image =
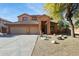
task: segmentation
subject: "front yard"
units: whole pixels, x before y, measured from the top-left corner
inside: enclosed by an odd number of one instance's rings
[[[73,38],[69,36],[68,37],[67,39],[63,40],[59,40],[56,38],[58,37],[53,35],[51,36],[52,38],[48,40],[44,40],[39,38],[36,44],[32,54],[34,56],[73,56],[71,55],[75,56],[73,55],[77,56],[78,55],[79,57],[79,37]],[[59,44],[55,44],[51,43],[52,40],[56,40]]]

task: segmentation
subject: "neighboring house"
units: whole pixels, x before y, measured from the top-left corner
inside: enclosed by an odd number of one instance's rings
[[[0,18],[0,23],[4,24],[11,23],[12,23],[12,22],[2,18]]]
[[[0,18],[0,32],[5,33],[7,32],[7,26],[3,24],[11,23],[11,22],[6,20],[2,18]]]
[[[25,13],[19,16],[18,17],[18,21],[17,22],[13,22],[12,24],[12,22],[4,24],[5,25],[7,26],[7,33],[14,34],[42,34],[42,33],[46,34],[50,34],[50,17],[46,15],[30,15]]]

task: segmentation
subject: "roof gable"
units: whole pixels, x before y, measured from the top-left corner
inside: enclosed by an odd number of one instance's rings
[[[29,16],[31,15],[24,13],[20,15],[17,17],[25,16],[23,15]]]

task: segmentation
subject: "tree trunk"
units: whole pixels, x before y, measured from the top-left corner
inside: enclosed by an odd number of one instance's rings
[[[71,28],[71,36],[74,37],[75,37],[74,26],[74,25],[71,19],[73,15],[72,12],[72,8],[71,10],[72,4],[70,2],[67,6],[67,11],[66,16],[68,21],[69,21]]]
[[[71,32],[71,36],[74,37],[75,37],[74,26],[72,20],[70,20]]]

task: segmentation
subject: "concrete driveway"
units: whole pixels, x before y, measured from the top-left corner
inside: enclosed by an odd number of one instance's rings
[[[11,35],[13,36],[1,37],[0,38],[0,56],[30,56],[33,50],[35,43],[37,39],[37,36],[39,35]]]

